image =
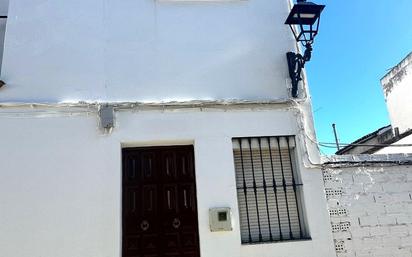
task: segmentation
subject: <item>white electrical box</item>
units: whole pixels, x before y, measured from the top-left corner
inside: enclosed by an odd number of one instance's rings
[[[212,232],[227,231],[231,231],[233,230],[232,223],[232,216],[231,209],[229,208],[213,208],[209,209],[209,217],[210,229]]]

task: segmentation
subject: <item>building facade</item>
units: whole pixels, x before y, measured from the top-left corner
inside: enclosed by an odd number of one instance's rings
[[[315,139],[307,81],[301,83],[298,98],[292,100],[285,54],[297,48],[293,35],[284,23],[291,6],[288,0],[220,1],[146,0],[29,1],[9,0],[1,76],[5,84],[0,90],[1,155],[0,170],[0,256],[87,257],[185,256],[218,257],[222,256],[259,257],[287,256],[329,257],[335,255],[317,146],[312,143]]]
[[[389,114],[390,119],[392,126],[395,130],[394,134],[397,139],[393,144],[394,145],[400,144],[407,145],[411,145],[408,147],[388,147],[378,151],[378,153],[386,154],[387,153],[412,153],[412,100],[410,93],[412,89],[412,51],[398,64],[389,71],[381,80],[382,88],[385,96],[385,100]]]

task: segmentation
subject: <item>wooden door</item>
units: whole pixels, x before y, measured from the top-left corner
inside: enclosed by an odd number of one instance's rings
[[[171,147],[123,148],[123,173],[122,244],[122,257],[200,257],[199,250],[198,228],[196,194],[193,146],[175,146]]]

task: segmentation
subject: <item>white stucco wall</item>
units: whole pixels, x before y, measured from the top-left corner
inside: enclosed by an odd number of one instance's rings
[[[294,40],[284,21],[289,11],[289,0],[178,1],[168,0],[90,0],[54,1],[32,0],[11,0],[1,78],[8,84],[0,89],[0,141],[4,147],[0,147],[0,256],[27,257],[121,257],[121,146],[193,144],[195,148],[201,257],[271,257],[275,255],[293,257],[330,257],[334,255],[332,239],[323,188],[321,171],[310,163],[319,163],[319,154],[316,146],[308,138],[315,140],[310,100],[301,100],[297,103],[275,101],[289,97],[289,82],[285,53],[295,48]],[[273,136],[278,135],[298,135],[299,148],[297,153],[302,180],[304,184],[304,202],[311,240],[305,241],[242,246],[240,242],[234,169],[231,138],[243,136]],[[104,134],[98,127],[95,109],[62,107],[58,103],[64,102],[80,106],[84,102],[157,102],[210,99],[273,100],[278,103],[265,109],[258,103],[252,107],[239,107],[237,103],[224,103],[222,108],[187,108],[187,101],[182,108],[152,111],[132,110],[116,112],[116,126],[111,134]],[[230,206],[234,215],[234,231],[226,233],[210,233],[208,222],[208,208]],[[51,103],[49,107],[13,106],[13,102],[30,103]]]
[[[288,97],[289,81],[285,54],[296,47],[289,27],[283,24],[289,12],[289,0],[182,1],[164,0],[74,0],[68,1],[12,0],[10,4],[2,72],[2,78],[9,85],[1,90],[0,101],[28,102],[95,101],[156,101],[206,99],[274,99]]]
[[[384,92],[388,110],[392,126],[394,128],[398,127],[401,134],[402,133],[412,128],[412,56],[412,52],[400,63],[389,72],[381,81]]]
[[[0,15],[3,16],[7,16],[8,14],[8,10],[9,0],[0,0]]]
[[[241,246],[238,219],[235,177],[231,138],[241,136],[294,135],[300,131],[294,110],[210,110],[140,111],[136,112],[124,111],[116,112],[116,127],[110,135],[104,134],[98,129],[96,114],[75,114],[80,110],[52,109],[24,109],[2,108],[0,112],[1,131],[0,138],[2,145],[0,149],[0,228],[0,256],[27,257],[39,256],[44,257],[121,257],[121,146],[194,144],[197,187],[201,257],[270,257],[277,256],[300,257],[334,257],[334,252],[323,186],[321,169],[317,168],[305,168],[303,161],[306,156],[299,136],[297,152],[299,171],[302,178],[307,220],[312,240],[245,246]],[[227,206],[233,209],[234,231],[225,233],[210,233],[208,223],[208,208]]]

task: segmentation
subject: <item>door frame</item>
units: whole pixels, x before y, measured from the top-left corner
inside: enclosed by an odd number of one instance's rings
[[[196,163],[196,152],[194,140],[181,140],[177,141],[171,140],[167,140],[165,141],[150,141],[135,143],[126,143],[128,142],[121,143],[120,156],[120,208],[119,216],[120,218],[119,227],[120,225],[119,236],[119,256],[123,257],[123,240],[124,242],[123,233],[123,181],[124,155],[125,151],[129,150],[162,149],[171,149],[176,148],[191,147],[193,155],[194,183],[195,196],[196,214],[197,214],[196,221],[198,242],[198,246],[199,256],[202,256],[200,236],[199,215],[198,189],[197,184],[198,186]]]

